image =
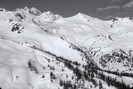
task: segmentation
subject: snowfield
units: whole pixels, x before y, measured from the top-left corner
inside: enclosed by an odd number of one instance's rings
[[[103,20],[79,13],[71,17],[66,18],[48,11],[43,13],[35,8],[25,8],[23,9],[18,9],[15,11],[8,11],[4,9],[0,9],[0,89],[132,89],[133,87],[133,20],[127,17],[123,18],[115,18],[111,20]]]

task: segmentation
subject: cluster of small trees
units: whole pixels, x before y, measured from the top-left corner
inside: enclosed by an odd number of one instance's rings
[[[16,32],[16,30],[19,35],[22,31],[23,28],[24,30],[24,28],[21,24],[17,23],[15,23],[12,28],[11,30],[12,32]]]
[[[104,67],[108,66],[107,63],[112,62],[110,63],[114,62],[123,63],[124,66],[132,67],[133,65],[133,59],[132,50],[130,50],[127,52],[121,49],[120,49],[116,51],[114,51],[111,53],[102,55],[100,59],[100,64]]]

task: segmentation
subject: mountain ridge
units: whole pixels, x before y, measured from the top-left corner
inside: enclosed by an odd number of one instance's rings
[[[133,49],[133,33],[132,29],[133,27],[133,23],[132,19],[128,18],[115,18],[111,20],[103,20],[89,16],[83,13],[79,13],[71,17],[64,17],[53,13],[49,11],[42,12],[37,9],[33,8],[29,9],[27,7],[23,9],[18,9],[15,11],[8,11],[4,9],[0,10],[0,59],[0,73],[1,71],[0,80],[0,87],[3,89],[132,89],[133,81],[132,76],[133,78],[133,61],[132,63],[133,55],[132,51]]]

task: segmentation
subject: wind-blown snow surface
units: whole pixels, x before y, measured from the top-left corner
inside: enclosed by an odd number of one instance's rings
[[[126,18],[115,18],[112,20],[106,21],[91,17],[81,13],[71,17],[65,18],[59,15],[56,15],[51,12],[44,12],[42,13],[38,10],[34,8],[29,9],[25,8],[23,9],[18,9],[15,11],[8,11],[4,9],[0,9],[0,88],[3,89],[133,89],[133,56],[132,52],[133,46],[133,20]]]

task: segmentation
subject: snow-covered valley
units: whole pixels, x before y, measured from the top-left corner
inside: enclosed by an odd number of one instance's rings
[[[18,9],[15,11],[8,11],[4,9],[0,9],[0,88],[3,89],[132,89],[133,87],[133,26],[133,20],[129,18],[115,18],[111,20],[103,20],[79,13],[71,17],[66,18],[48,11],[43,13],[35,8],[26,8],[22,9]]]

